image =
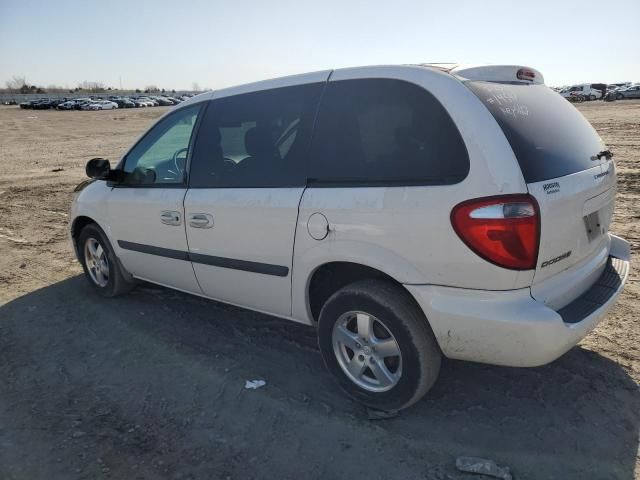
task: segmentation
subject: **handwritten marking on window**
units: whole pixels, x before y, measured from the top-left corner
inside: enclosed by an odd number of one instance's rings
[[[485,98],[485,101],[490,105],[496,106],[506,115],[516,118],[519,116],[525,117],[529,115],[529,110],[527,105],[518,103],[517,95],[498,87],[490,89],[491,96]]]

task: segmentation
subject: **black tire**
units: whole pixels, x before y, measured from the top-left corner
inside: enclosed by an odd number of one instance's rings
[[[617,94],[616,97],[617,100],[621,100],[624,99],[624,95],[620,94]]]
[[[327,369],[333,374],[344,391],[351,397],[369,407],[386,411],[397,411],[408,407],[421,399],[432,386],[438,377],[442,354],[432,331],[424,315],[408,292],[390,282],[378,280],[364,280],[346,286],[330,297],[321,310],[318,325],[318,342]],[[335,324],[348,312],[364,312],[379,319],[395,339],[401,353],[401,372],[396,384],[388,390],[376,392],[370,391],[357,384],[347,376],[334,351],[333,334]],[[353,359],[357,354],[353,351]]]
[[[111,245],[101,228],[96,223],[92,223],[85,226],[80,233],[78,237],[77,244],[78,256],[89,284],[102,296],[107,297],[114,297],[129,292],[135,285],[135,281],[128,272],[124,270],[115,254]],[[97,241],[104,251],[108,262],[109,275],[105,286],[100,286],[92,277],[86,264],[85,251],[85,247],[90,239]]]

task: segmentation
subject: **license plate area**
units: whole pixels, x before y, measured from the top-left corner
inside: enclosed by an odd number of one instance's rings
[[[601,223],[600,218],[599,211],[596,211],[583,217],[584,222],[587,236],[589,243],[600,237],[604,233],[605,229]]]

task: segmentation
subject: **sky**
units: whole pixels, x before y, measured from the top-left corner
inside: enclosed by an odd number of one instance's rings
[[[0,0],[0,87],[14,75],[25,76],[29,84],[74,87],[84,81],[96,81],[112,87],[141,88],[152,85],[168,89],[190,89],[194,86],[213,89],[291,74],[359,65],[447,62],[471,64],[516,64],[534,67],[542,72],[548,85],[558,86],[586,82],[640,82],[640,0],[592,1],[414,0],[359,1],[337,0],[308,1],[270,0],[185,0],[125,1]]]

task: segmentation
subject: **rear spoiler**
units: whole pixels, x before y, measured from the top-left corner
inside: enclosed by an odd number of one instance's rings
[[[455,76],[462,81],[481,81],[538,84],[544,84],[544,77],[539,71],[530,67],[519,65],[463,65],[452,63],[428,63],[419,65],[429,68],[435,69]]]
[[[494,66],[458,66],[450,70],[449,73],[457,77],[461,80],[473,80],[497,82],[540,84],[544,84],[544,76],[537,70],[529,67],[518,65],[498,65]]]

